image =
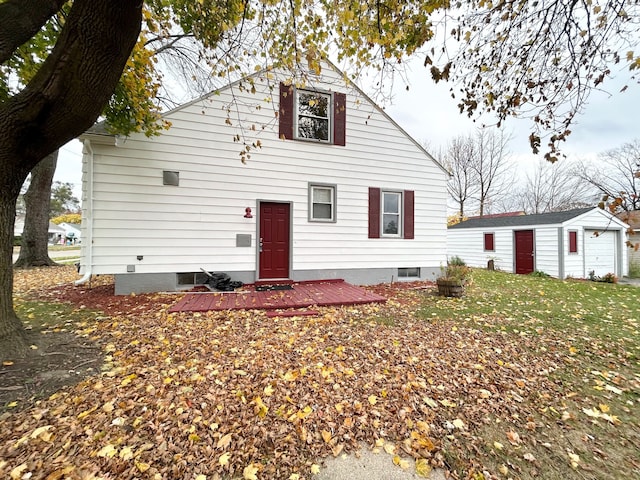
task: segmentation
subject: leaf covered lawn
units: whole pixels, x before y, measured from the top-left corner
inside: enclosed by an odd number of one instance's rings
[[[428,284],[372,287],[389,298],[388,304],[319,309],[318,317],[268,318],[264,312],[254,311],[167,314],[168,308],[179,298],[174,295],[111,296],[112,286],[33,288],[29,276],[39,271],[16,274],[17,297],[48,301],[72,301],[78,309],[98,308],[102,313],[74,325],[78,335],[101,342],[108,357],[101,373],[24,409],[8,408],[0,418],[0,476],[6,478],[61,479],[65,478],[158,479],[311,479],[325,458],[354,450],[363,444],[378,448],[401,468],[413,461],[424,476],[432,466],[448,469],[454,478],[604,478],[631,478],[639,475],[638,370],[638,291],[631,287],[595,285],[611,302],[589,304],[591,284],[574,283],[562,296],[563,308],[552,293],[568,283],[475,271],[475,285],[464,299],[437,298]],[[54,270],[68,276],[68,268]]]

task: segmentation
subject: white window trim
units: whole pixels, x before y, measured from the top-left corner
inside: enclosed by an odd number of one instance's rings
[[[380,203],[381,201],[380,210],[380,236],[388,238],[403,238],[403,219],[404,211],[403,213],[404,206],[403,202],[404,200],[403,196],[403,192],[399,191],[389,190],[381,190],[380,195]],[[384,208],[384,202],[385,194],[391,194],[398,195],[399,199],[398,206],[398,234],[392,234],[384,233],[384,217],[385,213]]]
[[[333,125],[334,121],[333,117],[334,107],[334,100],[331,92],[320,90],[295,89],[294,104],[294,138],[297,140],[321,143],[333,144]],[[328,110],[327,114],[328,124],[328,137],[326,140],[322,139],[310,138],[299,136],[298,123],[300,114],[298,109],[299,93],[303,93],[327,96],[329,100],[327,108]],[[323,117],[309,117],[312,118],[325,118]]]
[[[313,183],[308,184],[309,199],[308,210],[308,222],[329,223],[337,223],[337,187],[335,184]],[[330,219],[313,218],[313,192],[315,188],[330,189],[331,193],[332,218]]]

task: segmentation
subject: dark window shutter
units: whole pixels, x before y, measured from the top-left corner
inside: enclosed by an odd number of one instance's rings
[[[369,187],[369,231],[368,238],[380,238],[380,214],[381,200],[380,198],[381,192],[379,188]]]
[[[294,133],[293,128],[294,126],[294,90],[293,85],[285,85],[284,83],[280,83],[279,108],[279,138],[284,139],[294,139]]]
[[[577,238],[577,232],[575,231],[570,231],[569,234],[569,252],[572,253],[577,253],[578,251]]]
[[[414,239],[414,191],[406,190],[405,189],[403,197],[404,199],[403,219],[404,231],[404,235],[403,235],[405,239]]]
[[[484,250],[487,251],[493,251],[495,250],[494,243],[494,234],[492,233],[485,233],[484,236]]]
[[[343,93],[334,93],[333,99],[334,105],[334,114],[333,123],[334,127],[333,132],[333,143],[336,145],[345,146],[346,142],[346,95]]]

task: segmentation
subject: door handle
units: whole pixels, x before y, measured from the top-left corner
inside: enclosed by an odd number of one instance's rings
[[[260,238],[259,241],[259,253],[262,253],[263,249],[263,238]]]

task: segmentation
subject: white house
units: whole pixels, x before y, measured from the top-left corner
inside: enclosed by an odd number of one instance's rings
[[[115,274],[117,293],[182,289],[202,281],[201,269],[227,273],[235,280],[249,282],[280,279],[305,280],[341,278],[362,285],[402,279],[433,279],[446,259],[446,170],[369,98],[331,65],[325,65],[320,75],[310,75],[306,86],[281,83],[273,70],[255,74],[251,83],[243,80],[165,114],[172,127],[152,139],[140,134],[118,139],[97,126],[84,134],[81,272],[85,281],[92,274]],[[249,155],[242,151],[250,144]]]
[[[611,272],[620,277],[628,275],[626,236],[628,225],[602,209],[591,207],[567,211],[532,215],[485,217],[470,219],[448,228],[447,237],[447,252],[449,257],[458,256],[471,266],[486,267],[490,259],[494,261],[495,267],[505,271],[525,274],[535,271],[541,271],[558,278],[588,278],[591,271],[598,277]]]
[[[66,222],[62,222],[58,225],[64,230],[64,235],[67,241],[75,244],[80,242],[82,234],[81,231],[81,225],[68,223]]]
[[[65,235],[65,230],[61,227],[57,225],[50,221],[48,228],[48,244],[55,244],[61,237]],[[23,216],[16,216],[14,227],[14,236],[18,237],[22,235],[24,228],[24,222],[25,220]]]

